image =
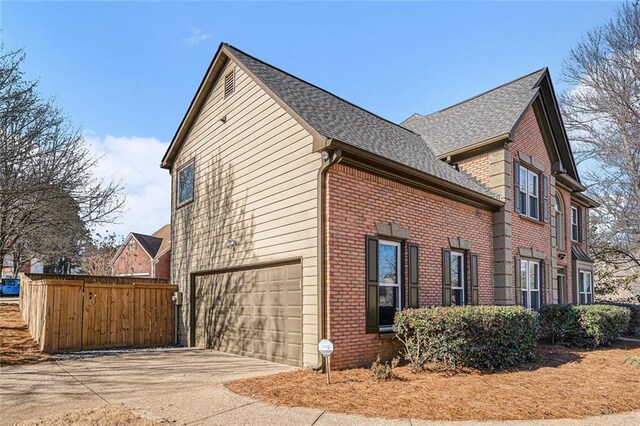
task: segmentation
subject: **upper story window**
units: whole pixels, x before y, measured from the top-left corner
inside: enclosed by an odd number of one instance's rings
[[[578,207],[575,206],[571,206],[571,236],[572,240],[577,242],[580,241],[580,234],[579,229],[580,231],[579,220],[579,212],[580,214]]]
[[[136,244],[135,240],[132,239],[129,244],[129,248],[130,252],[135,252],[136,250]]]
[[[558,193],[556,193],[555,200],[556,224],[556,240],[557,248],[561,250],[566,250],[566,230],[564,208],[564,204],[561,195]]]
[[[518,193],[520,210],[521,213],[536,220],[540,220],[540,199],[539,201],[540,178],[539,174],[520,165],[519,170],[519,189]]]
[[[177,177],[177,202],[178,206],[186,204],[194,199],[194,163],[192,162],[178,170]]]
[[[397,242],[381,240],[379,241],[378,262],[379,300],[379,323],[380,331],[390,331],[392,328],[396,311],[401,308],[401,258],[400,256],[401,244]]]
[[[224,97],[225,99],[232,95],[234,93],[235,89],[235,73],[232,71],[226,75],[224,79]]]

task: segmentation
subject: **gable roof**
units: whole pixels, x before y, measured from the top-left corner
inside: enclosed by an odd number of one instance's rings
[[[160,238],[162,240],[161,244],[158,249],[155,258],[161,255],[165,252],[170,249],[171,245],[171,225],[167,224],[152,234],[153,238],[154,237]]]
[[[492,191],[465,173],[459,171],[437,159],[435,155],[421,136],[406,128],[380,117],[333,94],[254,57],[224,42],[219,49],[196,96],[192,102],[191,112],[198,96],[207,96],[203,89],[209,79],[215,79],[211,72],[214,68],[214,63],[221,53],[246,69],[273,96],[287,106],[290,112],[323,139],[323,146],[329,145],[333,140],[381,157],[411,168],[442,181],[483,196],[495,205],[501,205]],[[171,152],[177,152],[178,147],[173,146],[181,144],[187,131],[178,130],[163,160],[163,167],[171,167]],[[181,127],[185,126],[186,116]]]
[[[161,245],[163,240],[160,238],[148,235],[137,233],[132,232],[131,235],[137,240],[144,250],[148,253],[151,258],[155,258],[156,255]]]
[[[449,153],[489,140],[497,138],[508,138],[527,107],[532,103],[539,91],[538,85],[548,70],[544,68],[437,112],[427,115],[414,114],[404,121],[401,125],[421,135],[437,156],[441,157]]]

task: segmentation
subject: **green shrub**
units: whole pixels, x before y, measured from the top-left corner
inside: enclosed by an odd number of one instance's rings
[[[573,305],[563,304],[559,305],[545,305],[540,310],[540,337],[545,340],[553,344],[571,344],[571,341],[579,331],[578,313]]]
[[[566,344],[570,346],[589,347],[593,348],[604,345],[609,345],[616,339],[627,331],[631,312],[628,308],[605,305],[583,305],[579,306],[567,305],[546,305],[540,311],[540,317],[541,337],[552,343]]]
[[[578,346],[590,347],[605,346],[609,345],[628,330],[629,322],[631,315],[630,309],[616,306],[600,305],[584,305],[573,308],[578,312],[579,332],[573,342]]]
[[[631,316],[626,334],[633,336],[640,336],[640,304],[625,303],[615,302],[601,302],[605,305],[617,306],[627,308],[631,310]]]
[[[444,363],[448,368],[467,367],[490,369],[502,369],[523,363],[533,358],[536,341],[538,337],[538,314],[534,311],[518,307],[476,306],[466,307],[439,307],[403,310],[396,313],[394,325],[394,329],[399,339],[405,344],[404,356],[414,371],[419,371],[426,361]]]

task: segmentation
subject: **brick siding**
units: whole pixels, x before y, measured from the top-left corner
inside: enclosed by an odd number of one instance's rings
[[[421,306],[440,305],[442,301],[442,249],[449,247],[448,237],[462,237],[472,242],[471,252],[479,255],[479,300],[481,304],[493,304],[493,266],[492,216],[490,212],[472,207],[343,165],[336,165],[327,174],[327,213],[328,233],[327,271],[328,289],[328,337],[334,339],[335,349],[332,362],[333,368],[345,368],[369,365],[379,353],[384,357],[390,357],[395,349],[393,340],[384,335],[365,334],[365,235],[376,235],[376,223],[394,223],[410,228],[409,242],[419,244],[419,301]]]

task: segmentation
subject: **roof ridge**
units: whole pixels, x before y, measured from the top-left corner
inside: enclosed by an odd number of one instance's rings
[[[246,52],[226,42],[222,42],[222,44],[235,50],[258,62],[270,67],[303,83],[313,87],[328,94],[329,95],[362,111],[388,123],[412,134],[416,135],[418,134],[402,126],[401,125],[383,117],[360,106],[337,95],[325,89],[307,81],[278,67],[277,67]]]
[[[485,95],[489,93],[526,78],[531,76],[542,71],[546,71],[549,67],[544,67],[530,73],[512,80],[478,94],[466,99],[449,106],[437,111],[424,115],[419,115],[422,117],[428,117],[453,108],[468,102]]]

